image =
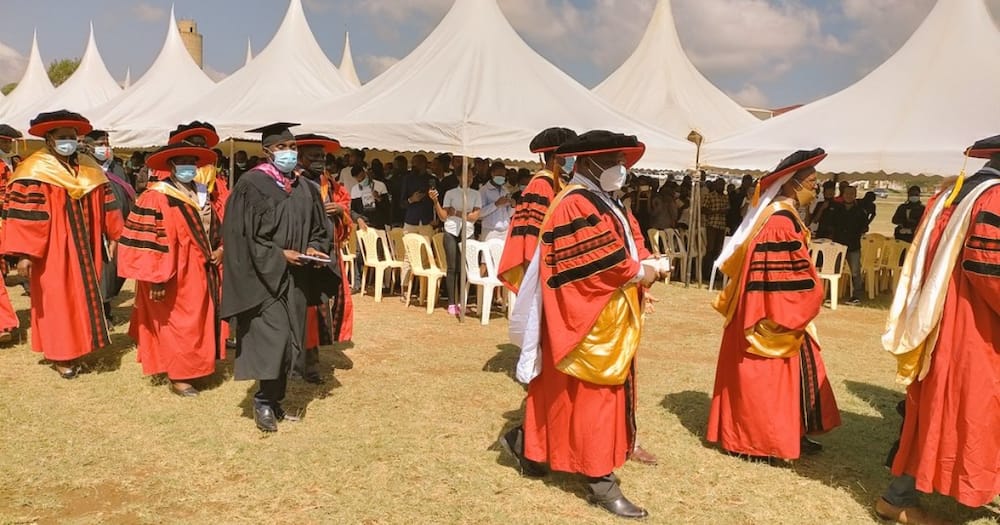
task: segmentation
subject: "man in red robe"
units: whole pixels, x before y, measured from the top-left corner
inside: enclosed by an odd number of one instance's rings
[[[971,177],[948,181],[942,191],[930,200],[904,264],[882,345],[897,357],[897,381],[907,385],[903,426],[897,450],[891,464],[894,480],[875,506],[878,516],[902,523],[944,523],[920,509],[918,492],[944,494],[967,506],[979,507],[991,502],[1000,491],[1000,415],[996,400],[1000,398],[1000,247],[1000,135],[978,142],[967,151],[968,157],[989,159],[988,163]]]
[[[517,205],[512,216],[502,256],[498,264],[499,279],[516,294],[523,275],[538,246],[538,236],[542,221],[549,209],[552,201],[562,185],[563,174],[572,173],[572,164],[567,165],[568,159],[557,157],[555,153],[559,146],[571,139],[576,138],[577,134],[570,129],[554,127],[542,131],[532,141],[530,145],[531,152],[543,156],[545,168],[537,172],[522,192],[521,202]]]
[[[625,498],[612,471],[624,464],[635,443],[635,356],[641,331],[643,290],[668,274],[662,268],[643,262],[650,257],[634,217],[611,195],[624,184],[627,168],[639,160],[645,148],[635,137],[604,131],[591,131],[565,143],[555,152],[560,156],[577,156],[576,175],[568,186],[557,196],[540,229],[541,242],[524,274],[513,322],[521,326],[515,341],[522,349],[518,380],[529,381],[523,430],[523,453],[516,447],[518,428],[501,440],[501,445],[518,459],[547,464],[553,470],[580,474],[588,478],[591,502],[616,515],[629,518],[644,518],[648,513]]]
[[[137,342],[138,356],[145,375],[166,374],[174,394],[184,397],[197,397],[199,392],[189,381],[211,375],[215,370],[215,360],[224,357],[224,345],[220,345],[220,321],[218,313],[220,295],[219,266],[222,255],[219,223],[212,208],[205,209],[199,205],[194,181],[198,168],[215,162],[217,155],[208,149],[181,144],[161,148],[146,159],[147,167],[171,173],[168,179],[152,183],[139,198],[128,218],[120,244],[118,270],[121,277],[137,281],[134,309],[129,334]]]
[[[3,211],[6,189],[13,170],[9,160],[9,156],[13,150],[14,141],[22,137],[21,133],[6,124],[0,124],[0,215]],[[0,281],[0,343],[7,343],[13,340],[13,330],[19,327],[19,322],[5,286]],[[7,274],[7,262],[0,257],[0,280]]]
[[[74,379],[80,370],[77,360],[95,350],[108,346],[110,342],[101,296],[100,277],[104,261],[102,254],[114,254],[122,228],[122,218],[102,167],[85,155],[77,155],[78,137],[92,131],[89,121],[80,115],[66,110],[39,114],[32,122],[29,134],[45,139],[45,146],[24,160],[18,167],[8,186],[1,252],[18,256],[18,272],[30,279],[32,350],[41,352],[63,378]]]
[[[814,166],[827,156],[821,148],[813,151],[799,151],[783,160],[775,171],[761,178],[751,208],[714,265],[731,279],[712,305],[726,318],[707,430],[707,441],[718,443],[729,453],[756,459],[798,459],[802,452],[817,453],[822,447],[805,436],[826,432],[840,425],[841,419],[825,370],[813,321],[818,315],[824,299],[824,288],[809,254],[810,233],[795,210],[808,206],[815,195],[816,174]]]
[[[338,141],[313,133],[295,136],[297,142],[301,169],[300,175],[317,186],[324,210],[329,218],[328,227],[333,238],[335,248],[331,256],[334,260],[330,277],[340,279],[334,295],[321,297],[322,304],[310,306],[307,315],[304,361],[299,364],[303,378],[308,382],[317,384],[324,382],[319,371],[319,345],[350,341],[353,335],[353,307],[350,284],[345,277],[343,256],[340,247],[348,240],[353,225],[350,212],[350,195],[344,186],[330,176],[326,168],[326,155],[334,154],[341,149]]]

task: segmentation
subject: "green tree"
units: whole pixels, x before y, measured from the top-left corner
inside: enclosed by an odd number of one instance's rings
[[[59,86],[64,82],[75,72],[81,61],[78,57],[73,59],[66,59],[56,60],[50,63],[47,72],[50,80],[55,87]]]
[[[0,93],[1,93],[6,96],[16,88],[18,83],[17,82],[13,82],[5,85],[1,88],[0,89]]]

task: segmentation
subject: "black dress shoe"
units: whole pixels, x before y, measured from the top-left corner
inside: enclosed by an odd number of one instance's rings
[[[80,372],[80,368],[77,366],[72,366],[65,370],[60,370],[55,364],[51,364],[51,368],[59,373],[60,377],[69,380],[74,379],[78,376]]]
[[[812,440],[807,437],[803,436],[801,440],[800,448],[803,455],[813,455],[818,454],[823,451],[823,445],[820,443]]]
[[[264,432],[278,432],[277,420],[274,411],[268,405],[262,405],[254,408],[254,418],[257,428]]]
[[[612,514],[619,517],[630,519],[640,519],[648,516],[648,512],[644,509],[635,505],[623,496],[610,500],[602,501],[593,496],[589,496],[589,500],[591,504],[601,507]]]
[[[520,426],[513,429],[500,438],[499,445],[509,454],[517,460],[520,472],[523,476],[535,478],[543,477],[547,475],[546,469],[539,463],[528,459],[523,456],[523,430]]]

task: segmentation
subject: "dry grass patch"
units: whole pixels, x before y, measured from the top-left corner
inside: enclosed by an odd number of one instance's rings
[[[503,431],[520,420],[524,389],[511,379],[517,350],[506,344],[506,321],[497,318],[486,328],[471,320],[462,326],[439,310],[432,317],[389,296],[381,305],[357,295],[356,347],[323,350],[321,358],[330,375],[322,387],[293,382],[287,406],[303,410],[306,418],[271,435],[259,434],[249,416],[252,384],[230,380],[231,363],[224,363],[198,399],[173,397],[166,386],[143,377],[123,325],[118,328],[113,348],[90,357],[92,372],[67,382],[42,365],[25,343],[0,350],[0,459],[0,523],[458,523],[618,523],[613,518],[583,502],[584,486],[578,478],[557,474],[543,480],[522,479],[493,444]],[[639,398],[640,440],[662,460],[657,468],[628,463],[619,473],[627,495],[651,511],[650,523],[874,523],[870,504],[889,480],[882,463],[901,422],[893,409],[902,392],[893,383],[893,362],[877,345],[885,312],[848,306],[819,318],[826,362],[844,415],[844,426],[823,439],[826,452],[785,469],[746,463],[704,445],[703,438],[720,334],[720,317],[709,308],[707,291],[658,284],[659,312],[650,318],[640,354]],[[943,498],[928,498],[931,508],[965,519],[993,520],[991,511],[961,511]],[[27,309],[27,300],[13,286],[10,291],[19,310]],[[130,302],[125,300],[117,314],[124,318]]]

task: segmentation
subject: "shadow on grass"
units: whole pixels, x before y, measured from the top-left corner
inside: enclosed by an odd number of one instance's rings
[[[84,367],[88,372],[99,374],[114,372],[120,370],[125,355],[130,353],[134,348],[134,343],[125,331],[128,325],[120,325],[116,327],[117,332],[111,332],[111,346],[93,353],[83,358]]]
[[[516,367],[520,351],[517,346],[510,344],[501,344],[496,346],[498,353],[484,364],[482,371],[494,373],[503,373],[516,383]]]
[[[666,395],[661,403],[662,407],[677,417],[682,426],[699,439],[705,448],[714,448],[705,438],[708,417],[711,400],[710,396],[704,392],[691,390]]]
[[[342,386],[341,382],[333,375],[336,368],[334,361],[337,357],[328,355],[332,353],[325,350],[320,350],[320,370],[323,383],[319,384],[308,383],[296,375],[288,379],[286,397],[281,406],[291,414],[303,419],[307,417],[308,407],[313,401],[326,398],[336,389]],[[239,406],[242,410],[242,416],[252,420],[254,416],[253,400],[258,388],[258,381],[247,381],[248,386],[246,394]],[[347,357],[340,352],[343,358]]]

